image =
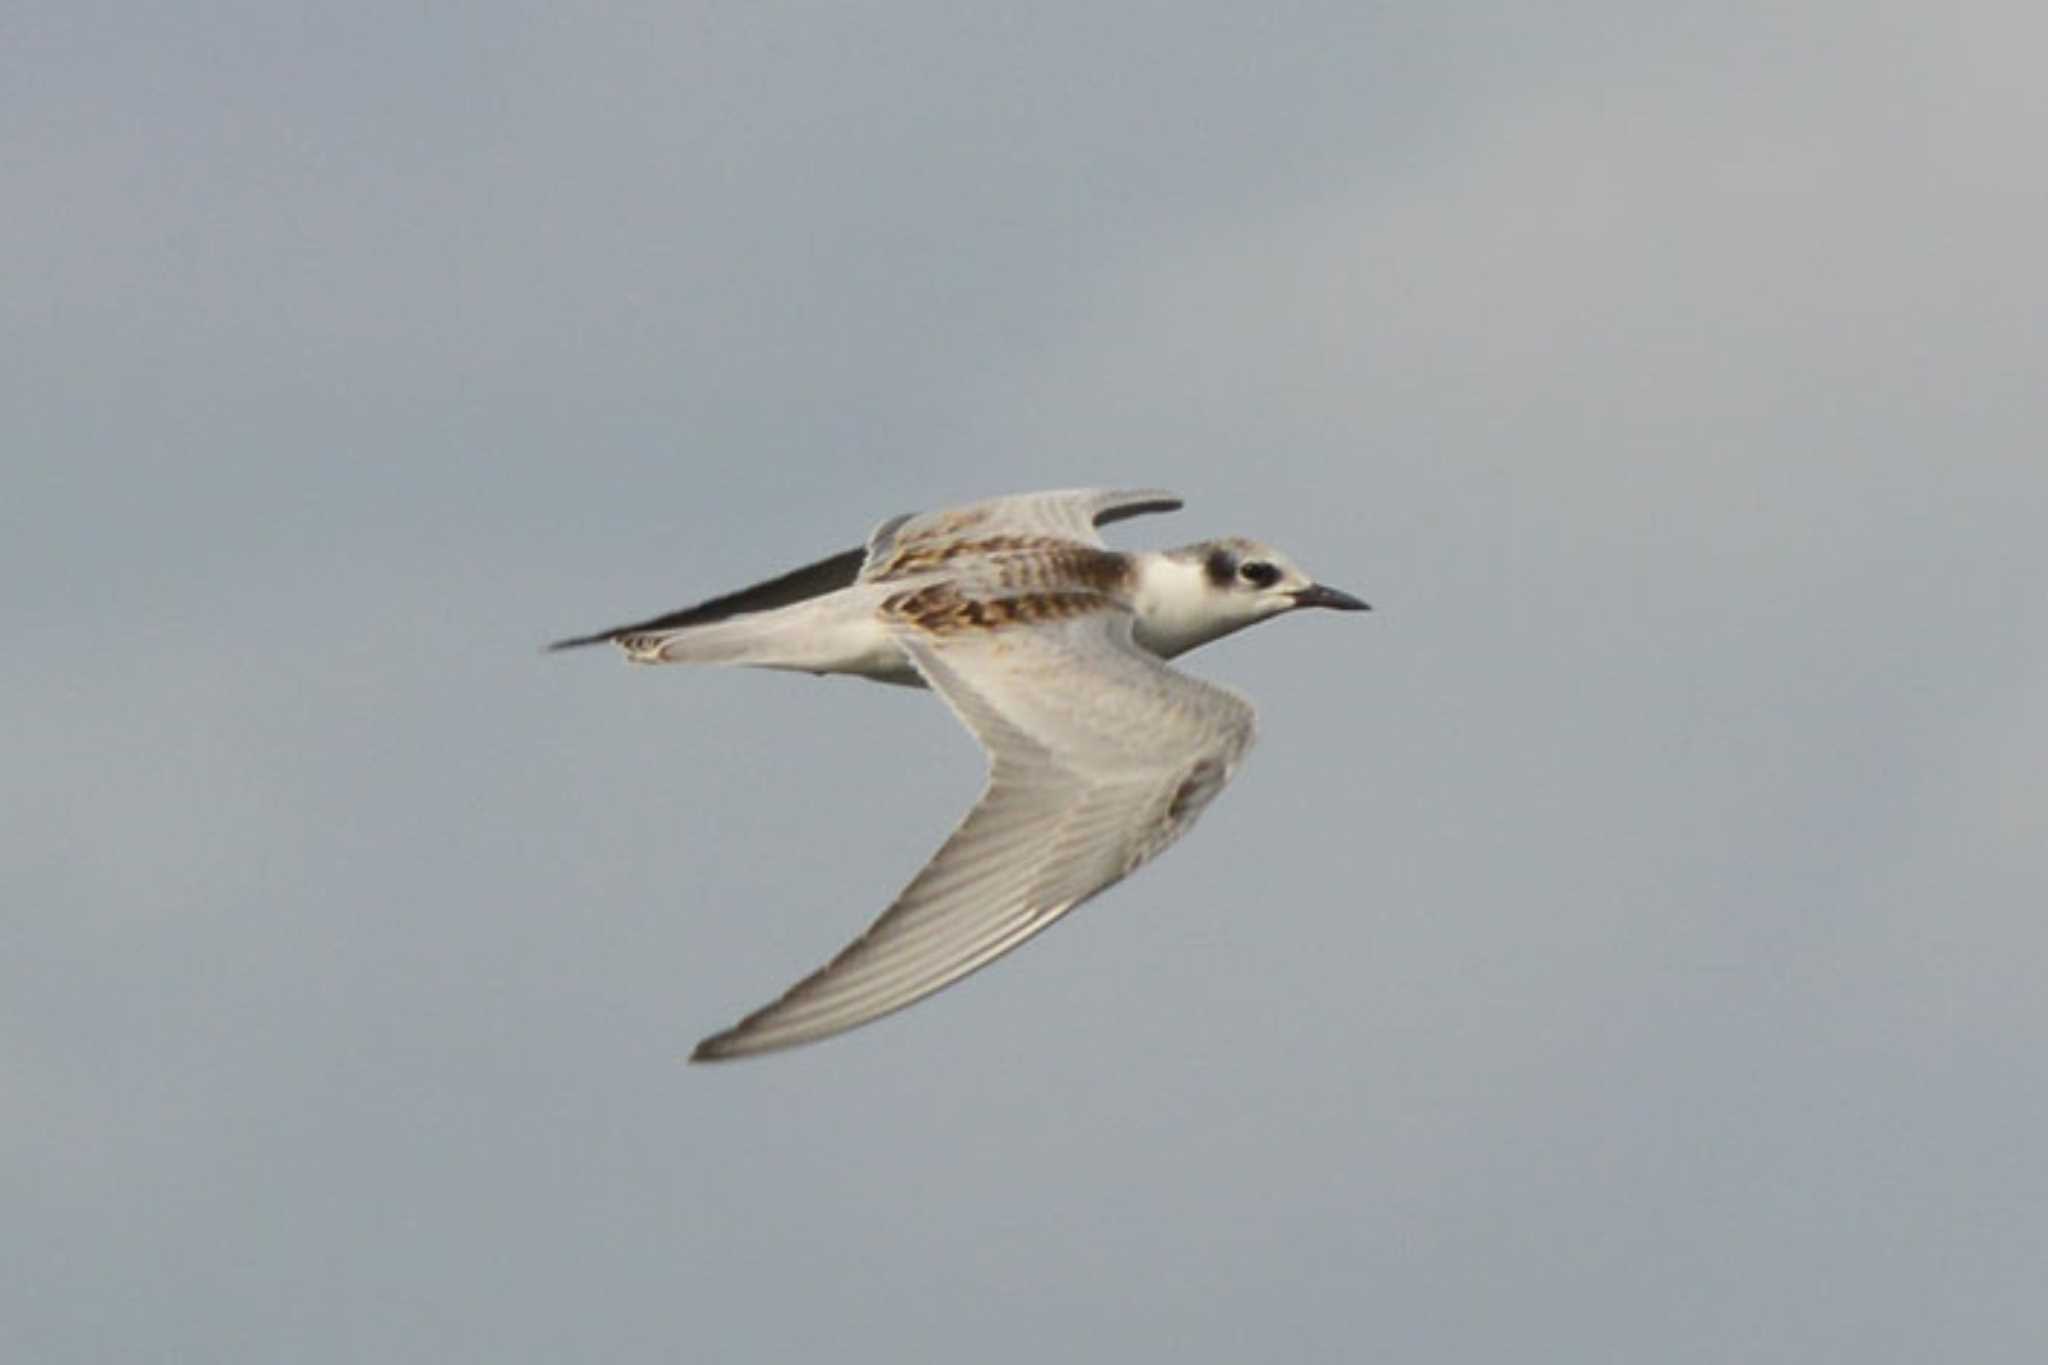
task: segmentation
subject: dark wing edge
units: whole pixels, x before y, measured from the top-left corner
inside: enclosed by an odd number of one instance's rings
[[[781,608],[854,585],[868,550],[864,547],[848,550],[749,587],[647,620],[613,627],[595,633],[558,640],[545,647],[550,652],[612,642],[627,634],[677,629],[721,621],[734,616]]]
[[[1184,499],[1162,490],[1142,490],[1114,495],[1119,500],[1110,503],[1096,512],[1092,519],[1094,525],[1099,527],[1143,515],[1177,511],[1185,506]]]

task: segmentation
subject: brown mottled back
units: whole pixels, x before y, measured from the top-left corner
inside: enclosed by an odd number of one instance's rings
[[[1039,590],[1003,596],[975,596],[963,594],[953,583],[940,582],[891,595],[879,607],[882,617],[910,624],[929,634],[942,635],[971,630],[996,630],[1013,626],[1030,626],[1068,619],[1088,613],[1118,609],[1115,600],[1099,592],[1080,590]]]

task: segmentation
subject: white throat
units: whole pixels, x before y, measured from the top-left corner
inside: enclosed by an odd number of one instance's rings
[[[1210,580],[1202,561],[1158,552],[1142,552],[1135,555],[1136,583],[1131,598],[1135,619],[1134,637],[1143,648],[1162,658],[1171,658],[1252,623],[1256,616],[1232,609],[1239,604]]]

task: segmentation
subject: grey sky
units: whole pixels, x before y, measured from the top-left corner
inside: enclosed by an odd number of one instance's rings
[[[2048,926],[2048,621],[2044,17],[2023,5],[1128,6],[963,15],[958,6],[84,6],[26,2],[0,28],[6,364],[0,366],[4,940],[0,966],[0,1355],[25,1360],[1045,1359],[2040,1360],[2048,1349]],[[540,657],[542,640],[729,588],[853,542],[885,514],[1003,491],[1084,483],[1172,486],[1188,510],[1116,529],[1125,545],[1254,534],[1380,610],[1263,626],[1184,661],[1260,703],[1262,744],[1193,838],[972,984],[843,1040],[726,1069],[685,1068],[687,1047],[824,959],[889,900],[978,789],[979,754],[932,698],[858,684]]]

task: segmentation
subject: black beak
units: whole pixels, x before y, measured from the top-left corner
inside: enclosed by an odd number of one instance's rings
[[[1295,608],[1316,607],[1350,611],[1371,610],[1369,604],[1345,592],[1319,584],[1313,584],[1292,594]]]

